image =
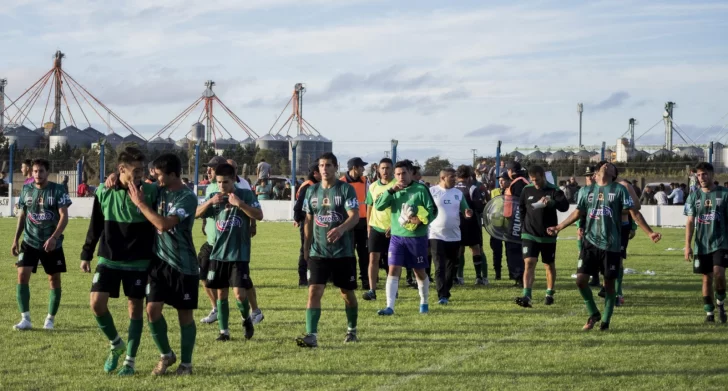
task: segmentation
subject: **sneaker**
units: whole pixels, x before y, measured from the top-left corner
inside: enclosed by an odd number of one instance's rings
[[[599,297],[604,298],[606,297],[606,291],[604,287],[602,287],[599,292],[598,295]]]
[[[713,314],[709,314],[711,315],[707,315],[705,319],[705,323],[715,323],[715,318]]]
[[[308,282],[306,281],[299,281],[298,286],[299,288],[303,288],[308,287]]]
[[[363,281],[362,286],[362,290],[367,291],[371,289],[369,284],[368,282],[364,283]]]
[[[108,355],[104,365],[104,370],[106,373],[110,373],[118,367],[118,362],[121,357],[126,351],[126,346],[122,340],[117,346],[111,347]]]
[[[346,335],[344,341],[344,343],[356,342],[360,342],[359,341],[355,332],[348,331]]]
[[[260,323],[264,320],[264,316],[261,310],[259,309],[256,310],[251,313],[252,317],[253,325],[259,324]]]
[[[483,278],[481,277],[477,277],[475,281],[475,285],[486,285],[483,282]]]
[[[362,295],[362,298],[367,301],[377,300],[376,292],[372,290],[369,290]]]
[[[317,348],[317,343],[317,339],[316,335],[312,334],[306,334],[305,336],[299,337],[296,338],[296,342],[299,347]]]
[[[201,324],[202,323],[208,324],[216,322],[218,317],[217,314],[217,310],[215,309],[213,309],[208,315],[200,320]]]
[[[496,274],[495,280],[496,279],[498,281],[502,280],[502,278],[500,274]]]
[[[532,308],[531,300],[532,299],[527,296],[524,296],[520,297],[516,297],[514,300],[516,304],[524,308]]]
[[[609,323],[601,322],[599,330],[602,331],[608,331],[609,329]]]
[[[520,288],[518,289],[523,289],[523,283],[522,278],[515,281],[513,286],[511,287]]]
[[[620,306],[624,305],[625,301],[623,296],[617,296],[617,301],[616,299],[615,306],[618,307],[622,307]]]
[[[449,303],[449,299],[444,297],[439,299],[438,304],[443,305],[448,305]]]
[[[488,278],[483,278],[483,282],[482,285],[484,286],[488,286],[490,284]]]
[[[230,340],[230,334],[220,333],[218,337],[217,336],[216,341],[225,342]]]
[[[47,317],[44,324],[43,328],[47,330],[53,330],[54,328],[54,319]]]
[[[192,365],[190,364],[188,365],[180,364],[177,369],[176,371],[176,375],[181,376],[192,375]]]
[[[601,321],[601,315],[598,311],[597,313],[589,317],[585,325],[583,326],[583,330],[586,331],[593,329],[594,326]]]
[[[420,308],[419,310],[420,314],[425,314],[429,313],[429,305],[427,304],[420,304]]]
[[[254,326],[251,317],[247,317],[249,318],[243,320],[243,324],[244,332],[245,339],[249,340],[253,337],[254,333]]]
[[[32,329],[32,324],[30,320],[23,318],[19,323],[13,326],[14,331],[15,330],[28,330]]]
[[[462,277],[455,277],[453,283],[455,285],[464,285],[464,278]]]
[[[124,365],[116,372],[117,376],[133,376],[135,373],[135,368],[129,365]]]
[[[390,316],[394,314],[394,310],[391,308],[388,307],[384,309],[378,311],[377,314],[381,316]]]
[[[719,318],[721,323],[726,323],[728,320],[728,316],[726,313],[724,304],[717,304],[717,308],[719,309]]]
[[[545,296],[544,304],[548,306],[549,305],[553,305],[554,303],[554,297],[552,296],[546,295],[548,296]]]
[[[163,355],[160,359],[158,363],[153,370],[152,373],[153,376],[158,376],[166,374],[168,368],[174,364],[177,360],[176,356],[173,352],[168,355]]]

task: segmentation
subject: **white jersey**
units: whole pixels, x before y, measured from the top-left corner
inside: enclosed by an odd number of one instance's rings
[[[238,180],[236,184],[236,187],[241,189],[250,190],[252,191],[250,184],[242,177],[240,176],[238,176]]]
[[[438,185],[429,188],[438,211],[437,216],[429,225],[429,239],[435,239],[450,242],[456,242],[461,240],[460,221],[460,213],[468,208],[467,204],[461,191],[455,188],[445,189]]]

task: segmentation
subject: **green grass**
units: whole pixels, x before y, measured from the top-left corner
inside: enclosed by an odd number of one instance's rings
[[[491,279],[490,287],[475,287],[471,260],[466,263],[466,287],[455,287],[450,306],[438,307],[434,292],[430,299],[431,313],[425,317],[418,314],[418,291],[402,286],[395,317],[377,317],[376,310],[384,306],[383,292],[377,302],[359,301],[359,344],[343,345],[346,323],[341,295],[329,288],[324,295],[318,350],[304,350],[295,346],[294,337],[304,332],[306,291],[297,287],[298,232],[288,223],[260,223],[253,249],[252,274],[258,288],[259,303],[266,317],[251,341],[245,343],[238,316],[231,316],[232,342],[216,344],[217,325],[199,325],[194,358],[194,376],[153,378],[149,375],[159,356],[145,323],[135,378],[123,379],[105,375],[102,369],[108,346],[88,307],[88,294],[92,275],[79,272],[78,259],[89,220],[72,219],[66,232],[65,251],[70,271],[63,275],[63,297],[54,332],[41,330],[47,307],[48,288],[42,271],[31,279],[31,312],[36,330],[16,333],[11,326],[19,320],[15,298],[16,275],[9,249],[15,220],[0,219],[4,268],[0,280],[5,299],[0,300],[0,389],[70,389],[74,390],[141,389],[285,389],[347,390],[364,389],[413,390],[432,389],[617,389],[724,389],[728,381],[725,359],[727,327],[704,325],[699,276],[693,275],[689,264],[682,260],[682,251],[666,251],[667,247],[682,248],[683,229],[663,229],[663,242],[653,246],[642,233],[632,242],[627,266],[642,271],[655,270],[658,276],[626,275],[625,281],[626,306],[616,309],[609,333],[580,331],[587,315],[571,275],[576,268],[576,241],[561,240],[558,247],[556,305],[543,307],[544,271],[538,265],[533,309],[522,309],[511,302],[520,292],[507,281],[492,281],[491,252],[487,250]],[[110,308],[124,340],[128,323],[125,300],[111,300]],[[179,328],[173,308],[165,309],[173,348],[179,353]],[[201,291],[196,320],[208,313],[211,305]],[[200,245],[204,239],[198,231],[194,241]],[[574,230],[568,230],[561,237],[574,237]]]

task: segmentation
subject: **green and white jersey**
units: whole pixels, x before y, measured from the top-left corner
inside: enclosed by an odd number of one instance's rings
[[[18,202],[18,207],[25,212],[24,236],[23,241],[29,246],[37,249],[41,249],[46,241],[53,235],[60,220],[59,210],[72,204],[71,200],[63,185],[52,182],[48,182],[44,188],[39,188],[33,183],[23,186]],[[63,234],[56,242],[56,249],[61,248],[63,240]]]
[[[214,219],[214,230],[209,224],[207,227],[208,232],[212,232],[215,238],[212,247],[210,258],[212,260],[227,262],[250,262],[251,240],[251,235],[250,230],[251,220],[245,212],[239,208],[226,203],[209,206],[205,213],[204,218],[210,217]],[[260,209],[260,204],[251,190],[235,189],[235,195],[239,198],[246,204],[254,208]],[[206,197],[206,202],[219,192],[215,192]]]
[[[692,193],[688,197],[684,209],[684,215],[694,217],[694,252],[698,255],[709,254],[721,249],[728,249],[728,226],[726,222],[728,221],[728,189],[721,186],[717,186],[711,192],[703,192],[702,189]]]
[[[313,221],[313,239],[309,255],[313,257],[326,258],[337,258],[354,257],[354,237],[351,231],[345,232],[340,239],[333,243],[328,243],[327,234],[332,229],[340,226],[348,219],[348,210],[358,210],[359,204],[355,190],[351,185],[337,179],[331,188],[324,188],[319,182],[308,187],[303,205],[303,211],[310,215]]]
[[[182,273],[188,275],[199,275],[199,269],[192,237],[192,232],[198,200],[193,191],[186,187],[172,192],[165,187],[161,187],[157,200],[157,213],[164,217],[175,215],[179,217],[179,222],[175,227],[165,232],[157,231],[157,236],[155,253],[157,257]]]
[[[604,186],[599,186],[595,184],[585,188],[584,192],[580,194],[580,198],[577,207],[581,212],[586,213],[584,238],[598,248],[611,252],[621,252],[621,216],[622,212],[633,208],[633,201],[626,188],[619,183],[612,183]]]

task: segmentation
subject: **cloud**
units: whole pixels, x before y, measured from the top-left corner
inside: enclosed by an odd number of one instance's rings
[[[630,94],[624,91],[619,91],[613,93],[606,99],[596,104],[587,105],[587,108],[594,111],[601,111],[610,109],[622,106],[625,101],[630,98]]]
[[[500,124],[490,124],[477,129],[473,130],[469,132],[464,135],[466,137],[472,137],[495,136],[500,137],[507,134],[514,128],[511,126]]]

